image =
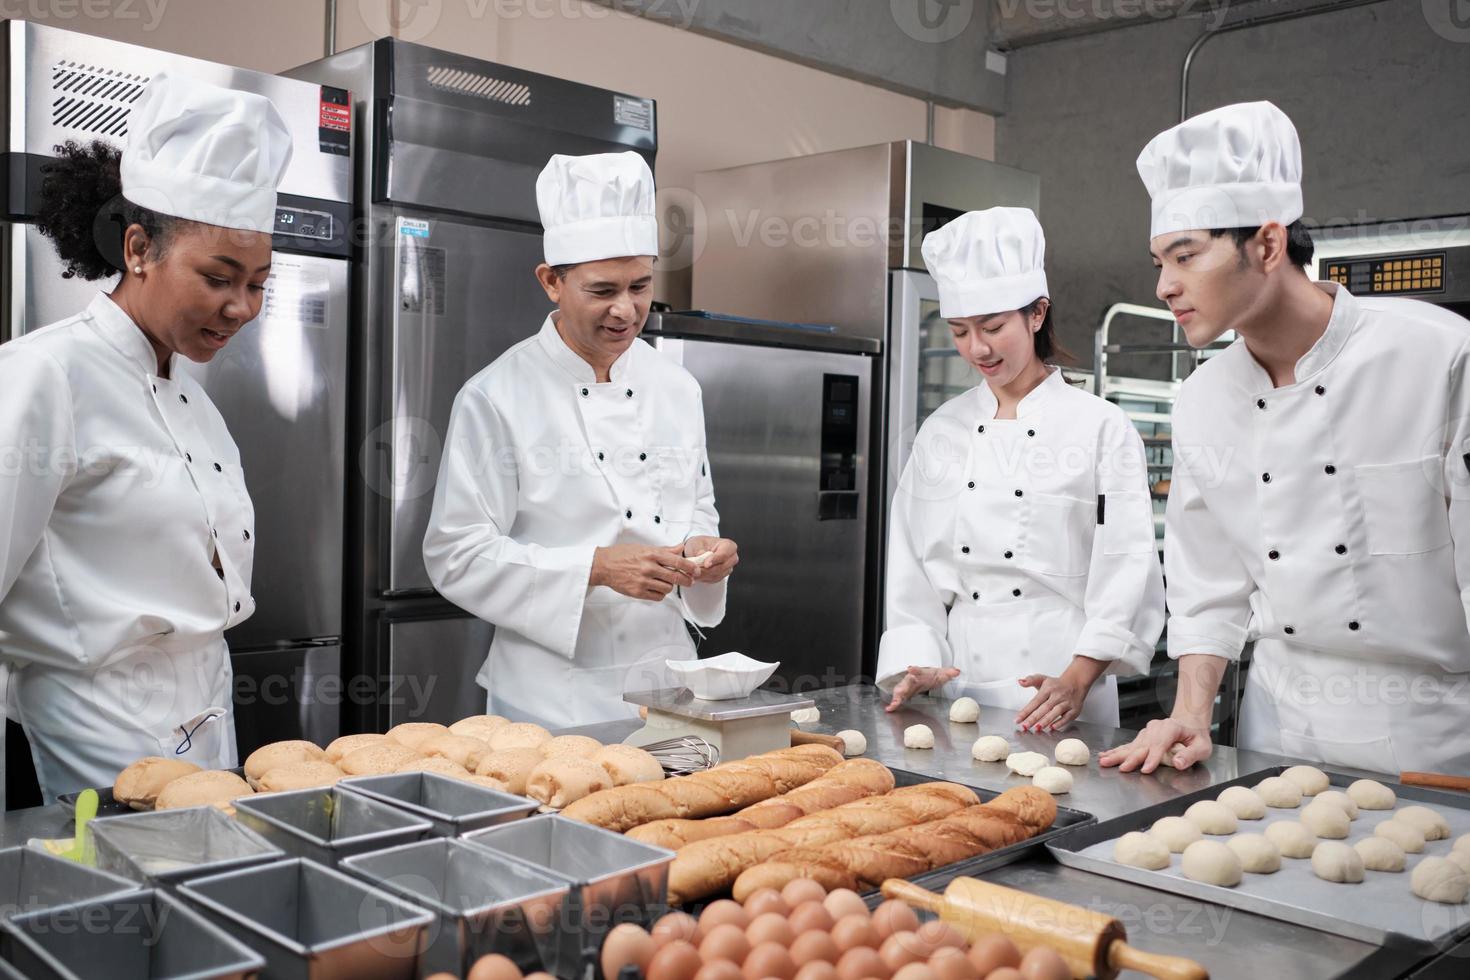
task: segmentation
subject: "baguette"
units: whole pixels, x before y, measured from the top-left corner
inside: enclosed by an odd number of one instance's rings
[[[659,820],[630,829],[626,834],[628,838],[652,845],[677,850],[691,843],[712,838],[751,831],[759,828],[757,824],[737,816],[728,816],[693,820]]]

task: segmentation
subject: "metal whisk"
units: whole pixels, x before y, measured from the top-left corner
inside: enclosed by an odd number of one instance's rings
[[[708,769],[718,764],[720,757],[719,749],[702,737],[688,735],[649,744],[642,747],[656,758],[668,775],[677,776]]]

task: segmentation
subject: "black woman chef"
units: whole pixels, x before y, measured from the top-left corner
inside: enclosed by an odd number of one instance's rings
[[[39,223],[72,273],[92,281],[123,272],[111,294],[98,292],[84,312],[0,346],[0,528],[0,651],[9,670],[7,714],[25,726],[44,799],[87,786],[109,785],[120,769],[143,755],[179,757],[209,768],[236,764],[231,701],[232,679],[224,631],[252,614],[253,509],[245,488],[238,451],[219,413],[181,363],[209,361],[259,311],[270,266],[276,187],[292,152],[289,134],[275,107],[265,98],[162,74],[153,79],[129,118],[129,142],[121,154],[104,144],[65,145],[47,172]]]
[[[983,703],[1016,709],[1016,723],[1029,730],[1050,730],[1076,720],[1118,725],[1116,675],[1146,672],[1164,621],[1163,592],[1142,441],[1126,415],[1111,403],[1069,385],[1047,360],[1055,346],[1044,266],[1044,236],[1033,212],[1018,207],[967,213],[924,239],[923,258],[938,283],[942,314],[948,319],[956,348],[983,378],[982,383],[943,406],[921,426],[894,500],[888,551],[886,630],[880,642],[878,686],[893,693],[890,711],[915,694],[942,686],[950,697],[966,694]]]

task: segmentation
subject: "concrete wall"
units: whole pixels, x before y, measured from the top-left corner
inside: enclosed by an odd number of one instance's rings
[[[1190,110],[1193,114],[1233,102],[1270,99],[1294,119],[1303,143],[1306,220],[1327,225],[1470,213],[1470,127],[1463,100],[1470,87],[1470,30],[1425,19],[1433,3],[1392,1],[1219,35],[1201,50],[1192,73]],[[1149,205],[1133,163],[1151,136],[1177,122],[1180,68],[1184,55],[1201,30],[1201,21],[1181,19],[1019,49],[1010,56],[1011,110],[998,121],[996,159],[1042,175],[1042,221],[1048,237],[1048,271],[1063,341],[1090,364],[1093,331],[1107,304],[1124,300],[1158,305],[1147,250]]]

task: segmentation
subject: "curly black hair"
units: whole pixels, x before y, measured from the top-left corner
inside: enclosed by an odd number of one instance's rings
[[[125,268],[122,251],[124,234],[132,224],[140,225],[150,238],[150,256],[162,257],[182,220],[134,205],[123,198],[120,171],[121,151],[104,141],[95,140],[85,146],[71,140],[54,148],[58,158],[41,166],[42,182],[37,229],[50,240],[65,266],[65,278],[78,276],[88,281],[106,278]]]

